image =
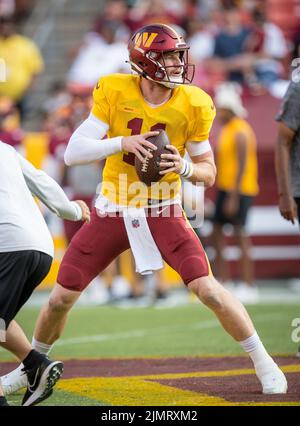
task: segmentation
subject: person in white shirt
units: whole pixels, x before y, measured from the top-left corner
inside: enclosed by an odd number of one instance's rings
[[[90,32],[86,34],[84,41],[72,65],[68,74],[68,82],[71,86],[78,85],[93,88],[97,83],[100,76],[118,72],[126,73],[130,72],[130,67],[126,62],[128,58],[126,50],[126,44],[123,40],[128,38],[129,34],[126,30],[126,27],[114,22],[108,21],[102,22],[102,29],[101,34],[97,32]],[[102,58],[106,58],[105,62]]]
[[[0,321],[0,345],[14,354],[23,364],[23,369],[28,379],[28,387],[21,405],[35,405],[51,395],[53,387],[63,371],[63,364],[59,361],[51,361],[45,356],[33,349],[21,328],[14,320],[16,315],[29,298],[36,287],[48,273],[52,262],[54,251],[54,245],[49,231],[41,213],[32,195],[36,196],[52,211],[60,217],[75,221],[82,220],[89,221],[90,217],[89,209],[83,201],[70,202],[58,184],[44,172],[35,168],[12,147],[0,141]],[[0,405],[8,405],[0,385]]]

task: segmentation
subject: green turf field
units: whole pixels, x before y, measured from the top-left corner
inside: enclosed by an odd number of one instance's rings
[[[55,347],[52,353],[52,357],[73,358],[87,358],[149,356],[189,356],[213,354],[218,355],[237,355],[243,353],[239,346],[225,333],[211,312],[202,305],[192,304],[168,309],[145,308],[123,309],[115,307],[78,307],[71,312],[66,329],[62,337]],[[292,341],[291,336],[293,329],[291,324],[293,319],[300,317],[300,307],[296,303],[287,305],[263,305],[249,306],[248,310],[265,345],[270,352],[279,354],[294,353],[298,345]],[[39,310],[34,308],[27,308],[22,311],[17,318],[30,339]],[[1,361],[14,359],[7,352],[1,349],[0,354]]]
[[[175,357],[215,355],[239,355],[244,353],[239,346],[225,333],[212,313],[202,305],[195,303],[189,305],[164,309],[158,309],[154,307],[123,309],[111,306],[101,307],[75,307],[71,313],[65,332],[51,354],[52,358],[67,360],[71,358],[83,359],[125,357]],[[206,400],[194,400],[198,393],[185,393],[174,388],[162,387],[162,395],[159,394],[160,388],[158,384],[151,390],[152,382],[141,380],[137,378],[129,379],[103,378],[98,379],[76,379],[72,381],[64,380],[58,384],[52,397],[40,404],[45,405],[97,406],[106,405],[152,405],[153,400],[155,405],[176,405],[176,403],[162,401],[172,401],[178,391],[178,405],[206,405]],[[295,354],[298,345],[292,341],[291,336],[293,329],[291,325],[293,319],[300,317],[299,305],[293,304],[285,305],[265,305],[249,306],[248,310],[265,345],[271,354]],[[24,308],[17,318],[30,339],[39,310],[35,308]],[[11,405],[20,405],[24,390],[20,390],[17,394],[8,396],[8,400]],[[10,361],[15,359],[1,348],[0,361]],[[143,404],[143,399],[133,399],[145,394],[147,398]],[[117,398],[119,394],[128,397],[125,401]],[[155,399],[151,400],[151,394]]]

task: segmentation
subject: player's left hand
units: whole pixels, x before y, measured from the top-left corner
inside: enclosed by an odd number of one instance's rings
[[[90,222],[90,210],[86,203],[84,201],[80,200],[76,200],[75,202],[79,205],[82,211],[82,216],[81,220],[86,222]]]
[[[183,165],[183,160],[178,151],[176,147],[172,145],[167,145],[166,148],[172,152],[169,154],[162,154],[161,157],[162,161],[159,163],[161,171],[159,173],[162,175],[164,175],[171,172],[179,174],[182,169]]]
[[[297,205],[293,198],[290,194],[282,194],[279,198],[279,207],[280,213],[284,219],[285,219],[292,222],[292,224],[294,224],[298,215],[298,210]]]

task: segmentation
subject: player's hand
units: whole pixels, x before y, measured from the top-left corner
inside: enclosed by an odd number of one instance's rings
[[[152,136],[157,136],[159,133],[159,131],[152,131],[143,134],[124,137],[122,139],[122,151],[127,151],[128,153],[132,153],[136,155],[140,161],[144,162],[147,157],[151,158],[154,156],[146,149],[149,148],[156,151],[157,147],[146,139]]]
[[[281,194],[279,198],[279,207],[280,213],[284,219],[285,219],[292,222],[292,224],[294,224],[298,214],[298,210],[297,205],[293,198],[288,194]]]
[[[86,203],[84,201],[80,200],[76,200],[75,202],[79,205],[82,211],[82,216],[81,220],[86,222],[90,222],[90,210]]]
[[[175,173],[180,174],[181,171],[183,166],[183,160],[178,151],[176,147],[172,145],[167,145],[166,148],[172,152],[169,154],[162,154],[161,157],[160,167],[161,171],[159,173],[162,175],[164,175],[171,172]]]

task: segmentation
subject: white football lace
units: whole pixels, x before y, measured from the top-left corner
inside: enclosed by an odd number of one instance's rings
[[[147,156],[144,162],[141,170],[143,171],[141,172],[147,172],[149,162],[150,158],[148,157]],[[149,149],[148,148],[148,152],[150,152],[153,150]]]

